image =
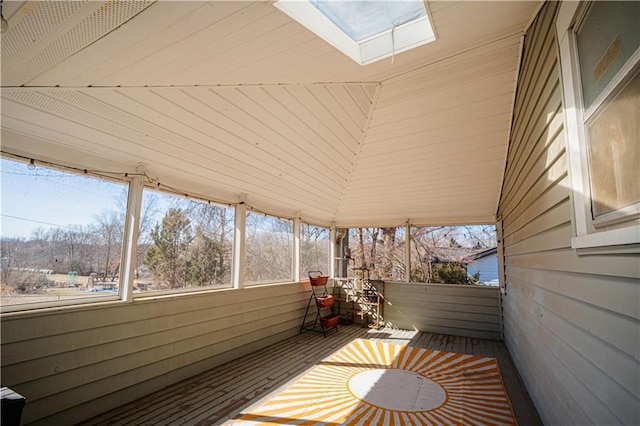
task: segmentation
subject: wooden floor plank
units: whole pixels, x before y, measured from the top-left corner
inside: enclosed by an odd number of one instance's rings
[[[324,338],[322,334],[306,332],[237,359],[218,367],[144,397],[83,423],[89,426],[103,426],[117,424],[124,424],[136,426],[149,425],[159,426],[178,424],[199,426],[223,424],[247,407],[267,398],[287,386],[330,355],[357,338],[364,338],[388,343],[414,346],[427,349],[463,353],[485,357],[495,357],[500,367],[508,394],[520,425],[541,425],[540,420],[524,387],[503,342],[497,341],[393,329],[372,330],[355,325],[339,326],[339,331]]]

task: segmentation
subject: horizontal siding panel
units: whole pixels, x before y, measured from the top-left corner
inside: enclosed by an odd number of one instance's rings
[[[563,202],[546,212],[531,220],[523,227],[512,234],[504,236],[505,245],[510,246],[524,241],[543,232],[547,231],[554,228],[558,228],[570,222],[571,206],[569,200],[565,199]],[[561,247],[567,247],[569,239],[561,242],[560,237],[567,234],[562,234],[555,237]],[[571,233],[568,234],[570,239]],[[504,250],[506,254],[507,249]]]
[[[182,351],[198,349],[194,345],[207,346],[217,341],[212,337],[217,333],[242,321],[259,321],[261,318],[293,313],[298,316],[305,300],[301,298],[297,303],[283,307],[277,305],[259,310],[242,309],[243,305],[230,305],[227,314],[211,315],[199,310],[195,315],[206,319],[198,322],[186,320],[178,315],[168,318],[181,325],[163,328],[160,323],[152,332],[139,328],[137,322],[129,324],[131,337],[113,336],[114,340],[108,341],[108,334],[101,328],[92,332],[101,338],[95,339],[83,332],[57,337],[49,337],[30,341],[25,344],[8,344],[3,347],[3,377],[10,382],[25,382],[42,378],[53,374],[57,377],[68,371],[83,367],[90,367],[99,365],[102,370],[106,361],[150,350],[155,351],[154,356],[158,356],[158,350],[163,347],[171,352],[175,351],[174,344]],[[38,347],[50,349],[37,354],[38,358],[30,360],[28,355],[35,355],[27,351]],[[113,332],[121,331],[112,325],[109,331]],[[268,299],[258,302],[269,305]],[[53,370],[49,368],[52,364],[57,367]],[[150,322],[160,322],[160,320],[151,320]],[[86,342],[81,337],[87,337]]]
[[[43,321],[43,318],[50,317],[51,312],[43,312],[4,314],[0,324],[3,344],[43,337],[47,337],[71,333],[87,331],[112,325],[127,325],[134,321],[151,320],[173,315],[189,315],[189,311],[210,310],[221,309],[230,304],[251,303],[270,297],[276,298],[304,294],[307,290],[304,283],[292,284],[253,286],[240,290],[230,289],[214,291],[204,293],[135,298],[131,305],[120,304],[113,306],[99,308],[100,315],[89,315],[97,308],[77,306],[66,311],[56,312],[56,321]],[[9,325],[17,323],[22,326],[16,328]],[[133,305],[137,309],[129,309]],[[121,332],[127,332],[124,327]]]
[[[471,297],[474,302],[470,304],[488,303],[492,306],[498,299],[498,290],[495,288],[489,288],[477,286],[458,285],[448,284],[431,284],[411,283],[389,282],[385,284],[385,294],[390,293],[390,294],[397,293],[403,295],[407,298],[411,298],[417,295],[423,295],[427,294],[431,295]]]
[[[635,255],[622,255],[613,257],[605,255],[596,255],[581,257],[576,256],[575,251],[570,250],[559,250],[540,253],[534,253],[518,256],[511,256],[508,260],[508,264],[515,266],[556,271],[565,271],[606,276],[622,277],[636,279],[640,274],[640,266]]]
[[[569,323],[574,327],[586,331],[594,338],[607,343],[618,350],[627,354],[631,359],[640,360],[640,347],[637,340],[629,339],[632,334],[638,331],[636,320],[581,302],[572,297],[567,297],[550,292],[543,288],[539,287],[534,283],[530,283],[511,275],[510,279],[514,286],[512,290],[519,299],[521,304],[531,305],[535,304],[545,311],[551,312]],[[540,313],[539,320],[542,320],[544,313]]]
[[[516,312],[512,311],[513,305],[517,302],[511,302],[505,309],[505,316],[509,318],[517,318],[521,321],[512,321],[505,329],[505,335],[512,336],[527,336],[522,342],[513,337],[513,341],[505,339],[510,351],[518,353],[514,357],[514,361],[519,371],[526,371],[529,376],[526,380],[526,385],[533,398],[544,424],[576,424],[580,425],[597,424],[619,424],[619,420],[605,407],[592,396],[567,368],[563,362],[553,350],[554,344],[549,345],[547,337],[549,332],[535,325],[538,321],[519,306]],[[585,405],[603,409],[598,417],[602,418],[602,413],[608,412],[606,423],[596,423],[589,413],[585,411]]]
[[[521,280],[531,283],[550,292],[570,297],[587,304],[623,315],[636,320],[640,320],[640,305],[638,301],[640,290],[637,280],[606,276],[567,272],[530,269],[509,265],[506,269],[507,275],[517,277]]]
[[[519,202],[515,203],[511,206],[504,206],[503,215],[508,228],[512,221],[516,220],[519,215],[523,214],[532,203],[550,190],[558,182],[562,181],[567,175],[567,160],[565,155],[562,155],[534,182],[529,186],[527,190],[520,194]]]
[[[625,280],[597,280],[594,276],[582,275],[578,278],[583,282],[579,287],[570,285],[576,278],[570,274],[562,272],[553,274],[546,274],[547,282],[533,281],[531,270],[510,268],[506,272],[511,276],[517,276],[519,281],[535,287],[533,291],[543,294],[547,297],[558,297],[562,295],[568,299],[572,298],[584,304],[585,308],[605,311],[611,307],[615,309],[626,302],[628,306],[627,320],[637,320],[640,316],[640,307],[636,302],[638,295],[638,288],[634,282]],[[562,312],[554,312],[553,318],[558,327],[565,329],[570,326],[571,331],[563,334],[566,341],[571,343],[579,353],[583,353],[588,359],[604,371],[609,371],[613,377],[631,393],[638,394],[640,376],[627,373],[637,368],[637,360],[629,354],[623,354],[620,348],[612,344],[606,345],[594,345],[594,335],[591,331],[580,328],[568,319],[566,313]],[[541,317],[541,322],[548,322],[549,318]]]
[[[541,123],[541,128],[531,143],[527,144],[531,149],[527,154],[527,161],[522,163],[514,163],[511,169],[518,172],[504,181],[509,182],[509,191],[505,191],[504,198],[505,203],[509,203],[515,190],[519,188],[539,170],[541,165],[548,166],[560,155],[565,148],[565,143],[563,138],[559,136],[564,128],[564,120],[562,112],[557,112],[552,113],[552,119],[548,122]]]
[[[505,190],[514,188],[518,193],[518,197],[523,197],[521,191],[527,190],[535,195],[541,194],[540,189],[545,190],[563,174],[566,173],[565,158],[565,142],[563,133],[559,133],[563,128],[556,128],[557,132],[546,134],[544,140],[545,145],[549,145],[536,157],[530,159],[529,165],[513,165],[521,170],[526,171],[526,174],[521,174],[515,182],[509,181],[505,181]],[[514,197],[509,197],[505,194],[503,198],[503,202],[505,213],[510,211],[522,212],[518,209],[519,205]],[[547,186],[544,185],[545,181],[549,183]]]
[[[386,297],[392,299],[401,300],[401,304],[403,312],[416,311],[433,312],[437,311],[451,315],[460,315],[460,317],[468,317],[480,322],[497,322],[497,306],[493,303],[491,299],[485,300],[478,300],[477,304],[461,303],[457,303],[457,297],[450,297],[448,299],[435,300],[430,298],[426,301],[405,296],[404,298],[402,294],[396,294],[387,292]],[[394,309],[394,305],[387,303],[384,309]]]
[[[504,250],[504,257],[520,255],[530,253],[569,248],[570,241],[573,234],[573,229],[570,222],[566,222],[556,227],[550,228],[543,231],[538,230],[536,235],[512,244]]]
[[[566,371],[562,373],[573,384],[572,395],[582,401],[591,401],[584,410],[594,424],[636,424],[639,419],[637,415],[638,397],[632,393],[638,389],[640,377],[630,378],[626,381],[631,387],[631,392],[620,385],[611,381],[611,372],[604,372],[594,366],[586,356],[604,352],[602,348],[592,349],[586,354],[569,345],[567,341],[574,341],[569,335],[584,334],[589,339],[592,346],[599,346],[598,337],[591,329],[587,332],[570,321],[563,320],[559,313],[575,310],[575,305],[558,309],[564,302],[571,303],[571,299],[564,300],[560,297],[552,297],[545,299],[545,305],[540,305],[538,300],[527,297],[520,297],[516,294],[516,298],[526,304],[521,304],[520,308],[528,311],[532,317],[536,317],[538,322],[537,333],[541,336],[540,343],[550,349]],[[624,356],[611,350],[605,351],[615,356],[607,362],[620,362],[619,368],[633,368],[637,363],[633,358]],[[589,313],[594,323],[604,316],[595,317],[593,311]],[[526,286],[517,286],[517,292],[526,291]],[[557,305],[549,304],[548,300],[554,300]],[[620,330],[619,334],[623,334],[625,330]],[[610,333],[616,328],[609,328]]]
[[[385,291],[384,320],[387,325],[398,328],[411,329],[422,331],[432,331],[437,330],[444,333],[472,337],[480,337],[496,339],[500,338],[499,300],[497,288],[451,285],[446,285],[390,282],[385,284]]]
[[[211,367],[214,359],[229,359],[229,354],[245,352],[245,348],[256,349],[257,342],[271,342],[271,336],[283,336],[297,333],[306,304],[307,294],[306,283],[264,286],[179,297],[173,296],[136,301],[132,304],[113,306],[102,309],[85,307],[53,314],[15,315],[4,318],[1,324],[3,339],[3,382],[29,398],[24,421],[33,421],[114,392],[122,392],[121,404],[131,397],[130,387],[149,381],[141,387],[146,390],[171,384],[165,376],[175,381],[198,372],[198,368]]]
[[[148,348],[139,347],[135,339],[118,345],[99,345],[93,348],[93,352],[109,353],[111,358],[94,363],[90,356],[73,359],[72,363],[88,360],[90,363],[81,366],[77,365],[68,370],[56,369],[56,358],[38,362],[28,362],[13,369],[7,368],[6,380],[16,381],[14,386],[36,401],[45,405],[54,404],[54,400],[66,401],[69,407],[78,402],[97,397],[103,392],[102,386],[111,386],[113,391],[117,376],[132,385],[141,379],[147,380],[166,373],[177,367],[193,363],[232,349],[249,334],[251,338],[256,338],[270,328],[282,323],[291,325],[301,319],[301,309],[294,312],[286,312],[282,311],[278,314],[260,318],[256,315],[249,315],[253,320],[261,323],[257,331],[255,323],[237,323],[238,318],[229,318],[223,321],[211,323],[218,329],[186,339],[179,337],[179,332],[174,334],[174,342],[161,342]],[[33,366],[43,370],[47,365],[54,365],[53,375],[35,377],[30,381],[25,381],[20,374],[21,369],[27,370]],[[117,351],[126,344],[131,348],[126,354],[121,354]],[[76,353],[71,351],[67,356],[75,357]]]
[[[522,114],[521,117],[532,117],[535,119],[527,120],[518,120],[514,126],[513,133],[515,140],[529,140],[534,139],[535,131],[542,124],[549,121],[551,112],[556,110],[559,105],[558,98],[555,93],[559,88],[559,70],[557,61],[547,60],[540,66],[532,68],[535,75],[535,83],[531,88],[531,97],[524,96],[520,96],[516,103],[516,109],[515,114]],[[553,35],[551,33],[546,39],[547,44],[543,48],[542,53],[544,57],[549,58],[548,54],[556,49]],[[516,154],[516,158],[526,152],[523,145]],[[530,70],[525,70],[526,74]],[[523,106],[520,102],[525,102]],[[520,110],[520,106],[525,107]]]
[[[503,235],[511,235],[515,232],[521,229],[532,220],[568,199],[570,195],[570,184],[568,175],[565,174],[564,176],[539,197],[526,206],[528,207],[522,211],[522,213],[514,217],[510,217],[509,220],[503,229]]]
[[[425,324],[442,326],[446,326],[454,328],[484,330],[488,330],[499,333],[499,320],[495,308],[493,314],[482,314],[465,312],[463,306],[454,306],[452,307],[432,304],[423,306],[411,306],[407,303],[402,303],[402,308],[398,308],[387,306],[385,308],[385,323],[394,325],[394,318],[400,321],[412,320],[419,324]],[[415,329],[414,326],[408,329]]]

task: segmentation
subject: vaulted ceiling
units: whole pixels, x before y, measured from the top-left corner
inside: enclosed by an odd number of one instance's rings
[[[5,1],[3,13],[10,27],[2,36],[2,151],[80,168],[128,172],[143,162],[147,174],[163,184],[208,199],[233,203],[245,197],[248,205],[262,211],[321,225],[399,226],[406,222],[424,224],[493,223],[504,169],[523,32],[539,7],[539,1],[474,2],[430,1],[426,3],[437,38],[434,42],[364,67],[360,66],[274,7],[271,1],[211,1],[207,2],[99,1],[27,2]]]

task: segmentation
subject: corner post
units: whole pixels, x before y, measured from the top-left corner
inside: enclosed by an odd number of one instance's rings
[[[235,211],[234,242],[233,260],[232,277],[232,286],[236,289],[242,289],[244,282],[245,256],[245,242],[246,220],[247,209],[246,202],[247,194],[241,194],[240,197],[239,202],[236,206]]]
[[[140,215],[143,191],[145,168],[143,164],[139,163],[136,167],[136,173],[129,185],[124,231],[124,246],[122,251],[121,264],[121,276],[120,285],[122,286],[121,295],[121,299],[131,304],[133,298],[133,292],[136,267],[137,247],[140,223]]]

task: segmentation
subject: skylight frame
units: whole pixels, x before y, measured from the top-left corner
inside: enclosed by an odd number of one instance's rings
[[[364,66],[437,40],[431,24],[429,11],[425,4],[425,15],[389,30],[379,33],[359,42],[353,40],[332,21],[307,0],[279,0],[273,5],[359,64]]]

